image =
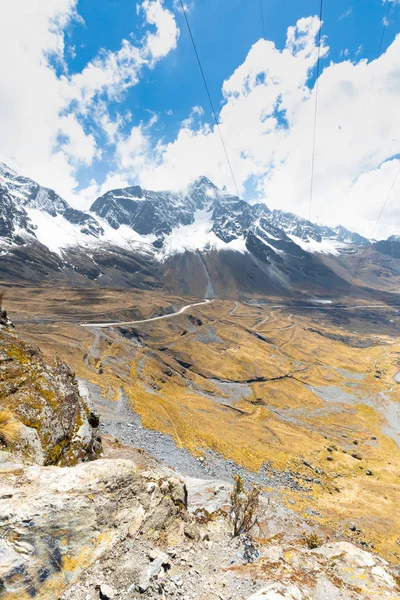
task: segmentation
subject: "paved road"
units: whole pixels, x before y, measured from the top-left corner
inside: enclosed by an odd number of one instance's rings
[[[141,324],[155,321],[163,319],[168,319],[174,317],[183,313],[187,310],[194,307],[210,303],[213,301],[206,298],[204,301],[187,305],[181,308],[179,311],[160,316],[142,320],[120,322],[106,323],[81,323],[80,325],[83,327],[92,327],[103,328],[117,326],[130,325]]]

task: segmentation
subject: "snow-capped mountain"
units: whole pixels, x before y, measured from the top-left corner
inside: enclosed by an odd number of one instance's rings
[[[108,223],[115,231],[125,224],[140,235],[155,235],[157,239],[152,245],[161,250],[165,244],[169,248],[168,236],[182,236],[182,247],[174,243],[175,252],[187,249],[193,250],[193,242],[186,246],[187,237],[185,227],[189,228],[189,232],[194,233],[196,221],[202,224],[203,240],[196,236],[199,251],[208,247],[221,249],[220,241],[228,245],[235,240],[246,242],[247,236],[259,227],[264,228],[269,225],[280,230],[274,234],[286,239],[287,236],[306,251],[336,253],[338,249],[350,244],[363,245],[370,243],[365,238],[342,227],[331,228],[314,224],[293,214],[277,210],[270,211],[265,204],[252,205],[219,189],[204,176],[195,181],[184,193],[158,192],[147,191],[137,186],[109,191],[95,201],[91,207],[91,212]],[[165,256],[165,252],[160,252],[160,256]]]
[[[267,280],[273,285],[289,287],[297,281],[323,279],[337,282],[338,278],[324,262],[324,256],[342,256],[355,253],[370,243],[367,239],[340,226],[332,228],[315,224],[293,214],[278,210],[270,211],[265,204],[250,204],[221,190],[205,177],[199,178],[183,192],[154,192],[135,186],[109,191],[94,201],[88,212],[73,208],[55,192],[21,176],[0,162],[0,254],[2,261],[0,277],[16,271],[12,258],[18,256],[28,276],[39,273],[37,279],[58,274],[78,279],[83,277],[115,284],[130,283],[151,286],[167,285],[165,278],[172,265],[179,265],[179,278],[183,274],[182,265],[192,263],[186,277],[205,278],[209,287],[211,276],[206,263],[214,260],[213,270],[222,278],[222,263],[229,261],[228,271],[236,278],[238,269],[244,271],[239,284],[240,289],[250,285],[263,290]]]
[[[20,176],[6,165],[0,162],[0,233],[1,237],[7,237],[11,240],[25,232],[36,237],[35,233],[43,223],[43,214],[55,219],[61,217],[68,223],[76,227],[81,234],[98,237],[104,233],[102,228],[93,216],[73,208],[52,190],[41,186],[29,178]],[[47,221],[50,227],[53,222]]]

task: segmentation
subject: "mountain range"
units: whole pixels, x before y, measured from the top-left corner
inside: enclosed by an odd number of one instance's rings
[[[399,274],[396,258],[400,258],[400,236],[391,236],[388,240],[373,242],[341,226],[331,227],[315,224],[292,213],[270,209],[263,203],[251,204],[220,189],[205,177],[200,177],[183,192],[154,192],[135,186],[111,190],[95,200],[88,211],[76,210],[56,193],[0,163],[0,279],[36,281],[65,279],[76,284],[96,282],[106,285],[133,285],[145,289],[162,287],[172,292],[221,297],[244,294],[281,292],[290,289],[348,289],[356,266],[363,258]]]

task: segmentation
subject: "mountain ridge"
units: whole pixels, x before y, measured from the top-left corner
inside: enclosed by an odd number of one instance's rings
[[[341,226],[333,227],[315,224],[294,214],[277,209],[271,210],[263,203],[251,204],[220,189],[206,177],[200,177],[183,192],[157,192],[134,186],[110,190],[95,200],[87,212],[72,207],[54,191],[18,174],[0,162],[0,254],[2,261],[0,276],[4,279],[16,277],[39,281],[46,279],[63,278],[80,284],[87,280],[106,285],[132,285],[146,288],[170,286],[170,280],[178,281],[176,291],[184,290],[201,295],[201,286],[194,281],[186,285],[179,272],[185,262],[185,278],[204,281],[204,295],[226,269],[223,279],[235,279],[236,293],[265,293],[269,291],[311,286],[348,288],[351,266],[346,265],[343,273],[343,261],[371,248],[383,256],[388,254],[387,244],[375,243]],[[388,244],[392,250],[398,243],[392,240]]]
[[[55,218],[62,215],[69,224],[81,226],[80,233],[100,239],[106,234],[100,220],[105,220],[115,231],[125,224],[141,236],[154,235],[158,237],[171,233],[173,228],[193,224],[194,213],[205,208],[212,210],[213,230],[222,241],[228,243],[239,236],[252,225],[259,216],[267,217],[270,222],[284,231],[306,241],[307,237],[317,242],[327,237],[343,242],[364,245],[368,243],[367,239],[339,225],[335,228],[315,224],[292,213],[275,209],[271,211],[266,205],[261,203],[251,204],[218,188],[207,178],[203,176],[194,181],[186,192],[154,191],[135,186],[110,190],[95,200],[91,205],[89,211],[83,211],[72,207],[53,190],[40,185],[31,179],[19,175],[4,163],[0,163],[0,181],[1,207],[12,200],[22,216],[17,224],[23,230],[32,235],[38,228],[29,212],[36,209]],[[4,225],[1,230],[1,237],[6,237],[12,230]],[[2,209],[2,223],[6,223]],[[232,223],[232,215],[236,216],[236,222]],[[229,232],[229,223],[233,228]]]

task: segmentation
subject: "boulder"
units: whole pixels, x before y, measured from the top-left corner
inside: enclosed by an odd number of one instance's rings
[[[1,303],[2,299],[2,295],[0,292],[0,328],[13,328],[14,326],[13,324],[8,317],[6,310],[3,308]]]
[[[262,570],[272,581],[251,596],[248,600],[341,600],[353,598],[378,598],[382,600],[394,600],[398,594],[398,585],[387,561],[371,553],[362,550],[349,542],[340,542],[330,542],[312,550],[296,545],[272,545],[263,549],[261,558]],[[353,595],[353,590],[357,590],[357,596]]]
[[[141,473],[132,461],[99,459],[70,468],[32,466],[23,468],[0,471],[0,587],[1,600],[25,600],[34,596],[37,600],[48,600],[60,597],[62,590],[79,578],[83,571],[117,543],[127,538],[131,527],[139,514],[144,526],[165,499],[155,475]],[[180,516],[180,510],[176,506],[174,516],[169,510],[165,514],[164,527],[168,527],[171,519]],[[161,555],[151,565],[150,579],[154,576],[153,571],[168,560]],[[152,477],[157,487],[150,495],[147,491],[147,484]],[[157,515],[161,526],[161,514]],[[178,485],[175,477],[173,485]]]

